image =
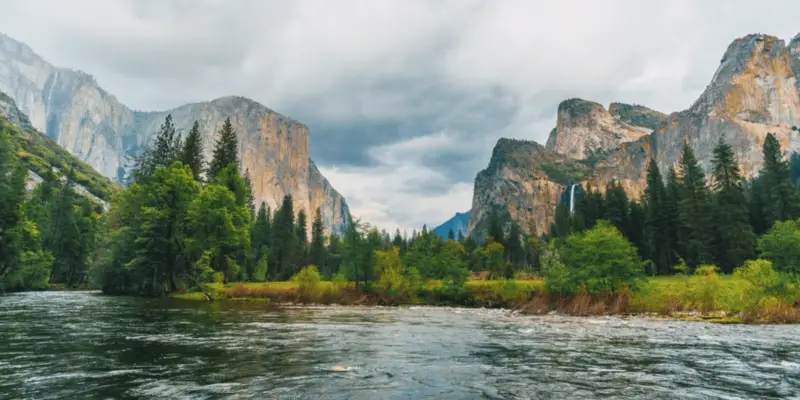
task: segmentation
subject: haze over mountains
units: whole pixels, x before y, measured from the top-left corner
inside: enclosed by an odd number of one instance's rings
[[[274,211],[286,193],[293,196],[295,210],[304,210],[309,217],[320,207],[326,228],[333,232],[341,232],[346,225],[349,209],[345,200],[331,185],[309,158],[309,136],[307,127],[252,100],[242,97],[225,97],[206,102],[187,104],[167,111],[149,112],[132,110],[117,100],[115,96],[105,91],[92,76],[85,72],[52,66],[25,44],[0,33],[0,91],[7,93],[28,116],[33,127],[47,134],[59,144],[109,178],[121,182],[130,167],[129,157],[149,141],[168,114],[172,115],[175,125],[186,133],[194,121],[198,121],[203,135],[205,157],[209,161],[215,137],[225,118],[230,117],[238,136],[242,171],[250,171],[256,202],[265,201]]]

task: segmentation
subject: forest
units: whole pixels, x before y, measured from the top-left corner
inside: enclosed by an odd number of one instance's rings
[[[373,295],[380,302],[414,302],[425,296],[463,303],[474,280],[498,281],[507,289],[510,281],[542,281],[542,291],[551,294],[605,296],[646,287],[647,277],[757,273],[774,277],[783,304],[795,304],[800,255],[800,155],[785,160],[775,135],[768,135],[763,146],[764,166],[756,178],[743,178],[731,147],[721,140],[715,150],[709,180],[689,145],[685,145],[678,165],[663,174],[653,159],[648,166],[646,192],[641,200],[630,200],[621,184],[612,181],[602,190],[583,187],[572,211],[564,204],[557,206],[555,221],[547,234],[528,236],[500,210],[492,210],[485,242],[451,234],[445,240],[426,228],[410,233],[380,231],[359,220],[351,220],[342,235],[326,235],[319,209],[311,216],[295,211],[289,194],[275,211],[254,202],[248,171],[240,173],[236,134],[229,119],[217,133],[210,162],[203,159],[202,135],[196,122],[184,139],[177,131],[169,115],[151,142],[136,157],[126,187],[114,193],[108,212],[73,190],[73,170],[48,171],[33,191],[26,190],[27,170],[11,143],[15,128],[4,122],[0,140],[0,287],[6,291],[64,288],[101,288],[105,293],[158,296],[197,291],[210,299],[218,296],[209,287],[230,287],[238,282],[303,281],[347,282],[358,293]]]

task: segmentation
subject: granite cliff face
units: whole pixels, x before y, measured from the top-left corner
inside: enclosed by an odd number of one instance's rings
[[[775,133],[787,155],[800,150],[800,34],[788,43],[768,35],[748,35],[731,43],[710,83],[694,104],[686,110],[665,116],[646,107],[612,103],[608,111],[598,104],[577,99],[567,100],[559,106],[557,127],[551,132],[546,147],[567,159],[559,165],[570,166],[570,158],[587,169],[559,167],[560,175],[532,173],[526,165],[512,172],[489,174],[488,169],[479,173],[476,180],[470,233],[478,237],[488,209],[505,207],[504,201],[517,202],[509,208],[510,217],[520,222],[523,229],[530,233],[528,221],[536,221],[537,229],[550,226],[556,203],[551,192],[532,192],[531,196],[519,196],[518,187],[532,184],[545,185],[543,178],[554,189],[579,182],[601,190],[612,180],[620,181],[631,198],[640,198],[644,191],[647,165],[650,158],[655,158],[663,173],[678,162],[684,142],[689,142],[708,176],[711,171],[712,153],[720,138],[732,145],[743,173],[749,176],[756,175],[762,166],[762,146],[767,133]],[[541,152],[531,153],[530,165],[553,166],[552,155]]]
[[[557,126],[551,132],[546,144],[548,149],[576,159],[583,159],[612,150],[618,147],[620,143],[634,141],[651,133],[662,114],[653,111],[640,106],[633,106],[616,103],[612,104],[611,109],[614,113],[608,111],[600,104],[580,99],[571,99],[562,102],[558,107]],[[643,125],[635,125],[634,121]]]
[[[230,117],[238,137],[242,170],[250,170],[257,204],[264,200],[274,211],[285,194],[292,194],[296,211],[304,210],[308,216],[309,228],[316,208],[320,207],[326,228],[333,232],[343,232],[350,212],[344,199],[328,182],[309,158],[309,133],[305,125],[279,114],[252,100],[241,97],[225,97],[208,102],[189,104],[162,112],[143,112],[131,110],[101,88],[91,76],[79,71],[54,67],[37,55],[26,45],[0,34],[0,90],[9,94],[29,117],[32,125],[52,138],[59,144],[106,176],[121,181],[129,167],[128,156],[150,140],[168,114],[172,114],[176,127],[185,133],[196,120],[203,135],[206,160],[210,160],[214,139],[225,118]]]
[[[567,158],[546,148],[535,142],[509,139],[500,139],[494,147],[489,166],[476,176],[468,233],[479,242],[485,239],[489,216],[493,209],[500,218],[506,220],[510,218],[518,222],[524,231],[531,233],[535,232],[540,234],[548,231],[562,192],[565,186],[552,180],[540,167],[547,165],[555,165],[565,162]]]

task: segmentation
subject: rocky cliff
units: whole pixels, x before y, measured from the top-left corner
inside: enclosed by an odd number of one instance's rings
[[[618,147],[620,143],[634,141],[651,133],[654,128],[663,119],[663,115],[659,113],[641,106],[634,106],[617,103],[612,104],[611,110],[613,114],[597,103],[579,99],[570,99],[559,104],[557,118],[557,126],[551,132],[546,144],[548,149],[576,159],[587,159],[614,149]]]
[[[489,216],[493,210],[503,220],[512,219],[519,222],[523,230],[530,233],[544,233],[548,231],[562,192],[566,186],[554,181],[545,171],[548,166],[562,165],[568,158],[554,152],[535,142],[509,139],[500,139],[494,147],[488,167],[479,172],[475,180],[473,199],[468,231],[471,236],[480,242],[485,239]]]
[[[530,163],[551,172],[546,177],[533,173],[526,167],[514,172],[488,173],[489,169],[479,173],[476,180],[470,233],[478,237],[488,209],[505,207],[504,201],[512,201],[513,207],[508,207],[511,218],[521,221],[522,228],[530,233],[528,221],[536,221],[537,229],[549,226],[555,205],[552,192],[530,192],[531,196],[520,196],[519,187],[533,184],[558,189],[559,185],[581,182],[602,190],[609,181],[616,180],[622,183],[631,198],[638,198],[644,193],[647,163],[651,157],[655,158],[663,172],[678,162],[684,142],[690,143],[707,174],[711,172],[712,153],[720,138],[732,145],[743,172],[750,177],[757,174],[763,163],[761,148],[767,133],[775,133],[786,153],[800,152],[800,34],[787,44],[780,39],[765,35],[749,35],[732,42],[723,56],[719,66],[706,89],[688,109],[667,116],[641,106],[612,103],[607,112],[600,104],[577,99],[562,102],[558,110],[558,122],[547,141],[547,148],[565,156],[558,168],[552,168],[553,155],[539,151],[532,153]]]
[[[29,117],[32,125],[52,138],[59,144],[106,176],[121,181],[129,167],[129,156],[152,138],[167,114],[172,114],[176,127],[186,133],[194,121],[198,121],[204,140],[206,160],[210,160],[215,135],[226,117],[230,117],[238,137],[242,170],[249,170],[253,181],[256,202],[265,201],[274,211],[285,194],[292,194],[296,210],[304,210],[309,217],[309,228],[316,208],[320,207],[327,230],[334,232],[343,232],[349,211],[344,199],[321,174],[309,157],[309,136],[307,127],[252,100],[241,97],[225,97],[208,102],[189,104],[162,112],[141,112],[130,109],[100,87],[93,77],[83,72],[54,67],[36,54],[26,45],[0,34],[0,90],[9,94]]]
[[[57,144],[50,138],[34,129],[27,115],[20,111],[13,100],[6,93],[0,92],[0,129],[9,135],[11,142],[19,156],[22,163],[27,167],[29,178],[27,184],[28,190],[32,189],[42,181],[41,175],[53,170],[62,180],[66,178],[62,172],[70,168],[74,174],[75,181],[72,187],[78,192],[104,208],[108,208],[108,201],[119,188],[108,179],[101,175],[90,166],[75,157]]]

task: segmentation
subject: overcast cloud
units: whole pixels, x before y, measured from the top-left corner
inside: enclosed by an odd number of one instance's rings
[[[245,95],[310,126],[312,157],[335,187],[346,197],[354,214],[382,228],[433,226],[470,207],[474,175],[487,164],[493,144],[501,136],[544,141],[554,123],[558,102],[569,97],[580,97],[606,104],[613,101],[643,104],[666,113],[686,108],[705,88],[730,41],[749,33],[768,33],[788,40],[800,31],[800,1],[689,0],[659,1],[397,0],[294,0],[288,1],[184,0],[72,1],[6,0],[0,2],[0,30],[27,44],[53,64],[82,70],[95,76],[101,85],[136,110],[157,110],[228,95]]]

